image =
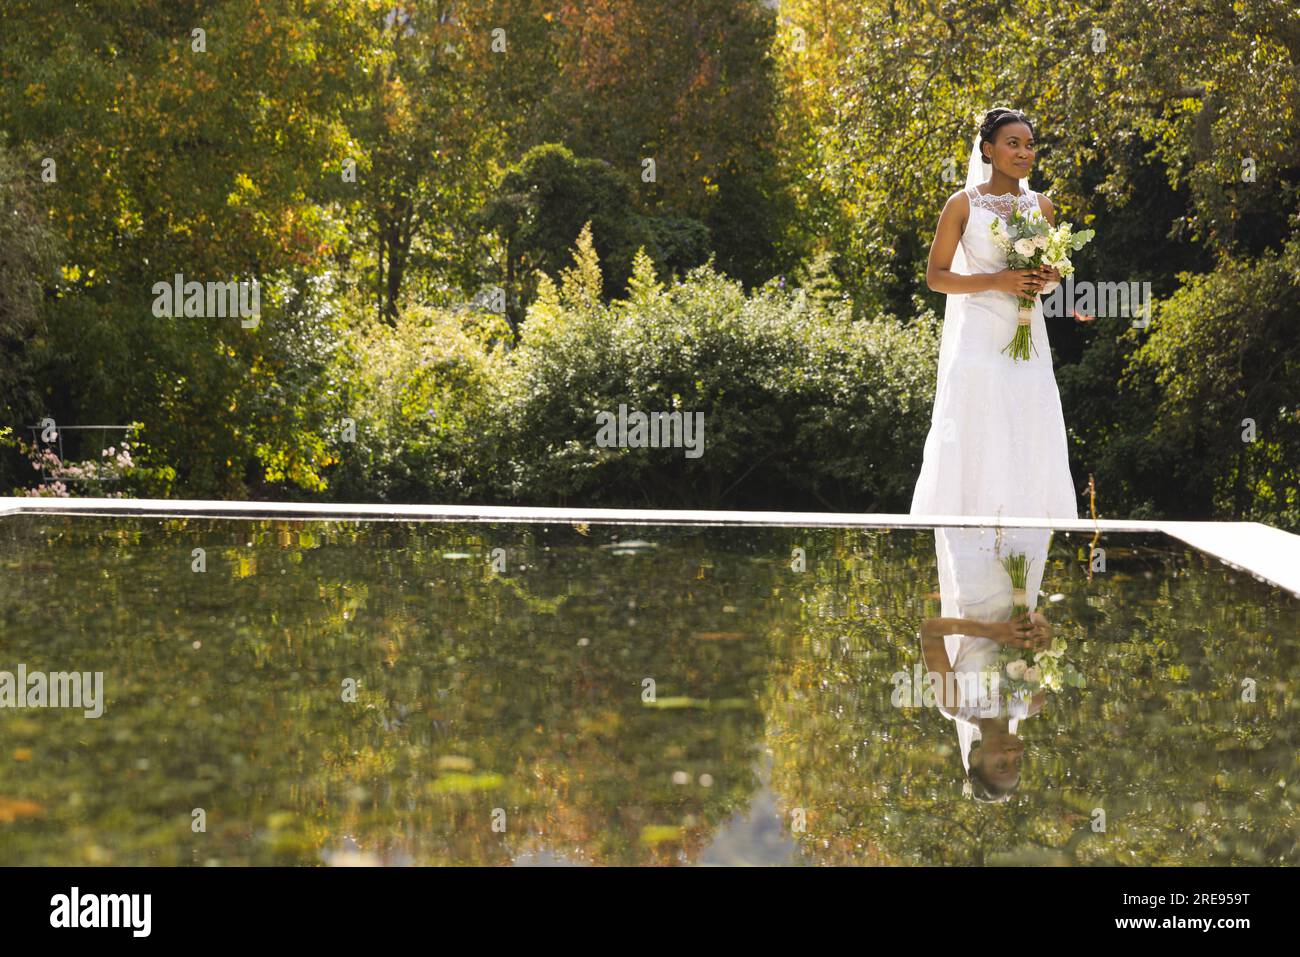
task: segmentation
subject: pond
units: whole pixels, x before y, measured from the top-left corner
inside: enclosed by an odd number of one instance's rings
[[[317,864],[1283,864],[1300,864],[1295,686],[1300,673],[1300,599],[1159,534],[1107,534],[1094,544],[1092,533],[964,530],[262,520],[16,515],[0,519],[0,673],[51,676],[42,707],[10,697],[0,709],[0,864],[226,865]],[[895,691],[923,658],[918,633],[961,593],[965,609],[1001,599],[990,549],[1030,554],[1029,599],[1052,624],[1083,684],[1044,694],[1013,731],[1023,746],[1016,785],[993,803],[973,795],[959,719]],[[54,675],[102,676],[101,715],[55,705]]]

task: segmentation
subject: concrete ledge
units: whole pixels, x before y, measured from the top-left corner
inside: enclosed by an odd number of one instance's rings
[[[251,520],[277,518],[323,521],[434,521],[530,523],[573,523],[637,525],[722,525],[735,526],[903,528],[968,527],[1048,528],[1060,531],[1093,532],[1161,532],[1300,596],[1300,536],[1254,522],[1204,522],[1098,519],[1055,520],[1012,516],[970,516],[718,510],[689,510],[451,505],[385,505],[100,498],[0,498],[0,516],[26,514],[150,517],[202,517]]]

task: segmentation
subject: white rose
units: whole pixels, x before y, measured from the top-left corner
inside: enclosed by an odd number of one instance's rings
[[[1035,684],[1040,681],[1040,671],[1035,667],[1030,667],[1023,673],[1023,680],[1028,683]]]
[[[1047,250],[1050,241],[1047,235],[1039,235],[1034,238],[1034,243],[1037,249],[1042,250]]]
[[[1023,678],[1029,665],[1022,659],[1017,659],[1007,664],[1006,669],[1007,675],[1014,680],[1019,680]]]
[[[1033,240],[1029,238],[1023,238],[1016,241],[1014,247],[1016,252],[1023,256],[1031,256],[1037,248]]]

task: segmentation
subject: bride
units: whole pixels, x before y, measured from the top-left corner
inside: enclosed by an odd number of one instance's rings
[[[1034,128],[1020,111],[995,107],[984,116],[970,158],[966,188],[951,195],[942,211],[929,255],[926,280],[930,289],[947,295],[932,420],[910,510],[912,514],[967,516],[1077,518],[1075,491],[1069,468],[1066,435],[1039,293],[1052,289],[1061,277],[1054,269],[1007,269],[1005,257],[992,242],[989,225],[997,218],[1008,219],[1016,207],[1026,213],[1038,212],[1055,226],[1055,211],[1049,199],[1028,189],[1027,179],[1035,154]],[[1017,295],[1035,299],[1030,328],[1035,351],[1028,360],[1014,360],[1002,351],[1014,336],[1017,323]]]
[[[1052,625],[1036,606],[1050,551],[1050,529],[996,528],[935,528],[942,617],[925,619],[919,630],[921,656],[927,676],[933,676],[938,711],[955,725],[965,776],[964,793],[985,804],[1009,800],[1019,786],[1025,745],[1018,735],[1019,722],[1042,711],[1047,696],[1040,690],[1028,701],[980,698],[977,680],[989,667],[999,671],[999,646],[1024,650],[1024,659],[1051,643]],[[1009,555],[1022,555],[1027,566],[1023,593],[1019,595],[1002,560]],[[1012,618],[1016,605],[1029,609],[1023,615]]]

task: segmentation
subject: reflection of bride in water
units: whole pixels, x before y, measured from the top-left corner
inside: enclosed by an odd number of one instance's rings
[[[986,669],[996,668],[1001,648],[1024,648],[1028,658],[1051,642],[1051,625],[1035,608],[1052,534],[1048,529],[942,528],[935,529],[942,617],[924,620],[919,634],[925,670],[934,682],[935,700],[942,714],[955,724],[970,793],[981,801],[1006,801],[1019,784],[1024,745],[1016,733],[1021,719],[1038,713],[1046,696],[1041,689],[1026,700],[1011,697],[1004,692],[991,699],[978,695],[979,677]],[[1017,555],[1024,556],[1027,571],[1022,590],[1015,587],[1006,563]],[[1012,619],[1013,605],[1027,609]]]

